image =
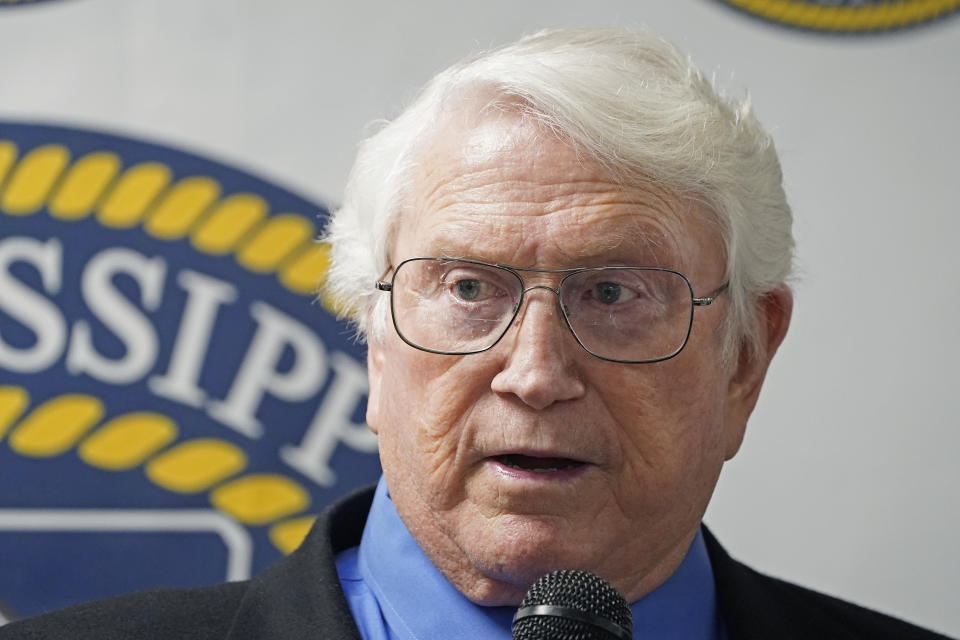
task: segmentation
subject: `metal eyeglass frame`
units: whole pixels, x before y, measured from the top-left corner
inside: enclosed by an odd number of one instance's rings
[[[628,364],[641,364],[659,362],[675,357],[685,348],[691,334],[695,307],[710,305],[729,288],[729,281],[724,282],[707,296],[699,297],[694,295],[693,288],[688,278],[678,271],[664,267],[628,266],[581,267],[561,269],[543,269],[525,268],[462,258],[440,257],[414,257],[403,260],[395,267],[389,267],[375,284],[376,290],[390,292],[392,322],[397,333],[403,342],[421,351],[443,355],[468,355],[485,352],[496,346],[508,332],[523,305],[525,293],[537,289],[544,289],[553,292],[557,297],[557,304],[566,325],[577,342],[583,349],[595,357],[607,361]],[[690,294],[691,309],[684,339],[678,348],[670,354],[656,358],[637,360],[618,359],[599,355],[585,346],[573,328],[560,297],[560,290],[567,279],[577,274],[585,272],[616,269],[657,271],[675,274],[684,281]],[[416,261],[453,261],[500,269],[509,272],[520,281],[521,291],[512,316],[499,337],[490,345],[482,349],[463,351],[446,351],[427,348],[413,342],[406,337],[398,326],[394,306],[393,285],[397,273],[404,264]],[[565,274],[557,284],[556,289],[543,285],[526,286],[521,273]],[[383,279],[392,269],[393,273],[389,281]]]

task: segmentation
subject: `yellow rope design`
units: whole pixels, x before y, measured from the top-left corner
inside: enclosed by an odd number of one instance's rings
[[[16,145],[10,140],[0,140],[0,213],[15,216],[31,215],[46,205],[52,217],[64,221],[80,220],[94,214],[102,226],[131,229],[139,226],[153,237],[169,240],[188,238],[195,251],[211,255],[234,254],[239,265],[254,273],[274,273],[283,287],[297,294],[314,296],[328,268],[328,246],[315,241],[316,229],[310,217],[296,213],[270,214],[266,200],[254,193],[235,193],[223,196],[218,182],[209,176],[188,176],[171,185],[173,172],[169,166],[158,162],[145,162],[124,168],[119,157],[111,151],[91,152],[71,162],[69,150],[62,145],[48,144],[31,150],[21,158]],[[320,299],[321,303],[334,314],[342,310],[334,300]]]
[[[62,394],[31,408],[27,389],[16,386],[0,386],[0,439],[9,432],[8,443],[12,450],[24,456],[52,458],[75,448],[82,461],[101,470],[116,472],[142,468],[146,476],[157,486],[176,493],[208,492],[211,505],[243,523],[251,526],[270,525],[269,538],[281,552],[290,553],[299,545],[315,518],[311,515],[298,515],[310,505],[309,492],[295,480],[279,473],[254,473],[237,476],[246,466],[246,456],[239,447],[222,439],[206,438],[175,442],[179,428],[170,417],[150,412],[132,412],[101,422],[105,411],[103,402],[94,396],[79,394]]]

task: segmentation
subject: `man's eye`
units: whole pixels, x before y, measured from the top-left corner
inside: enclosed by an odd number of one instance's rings
[[[594,299],[604,304],[613,304],[626,301],[636,297],[635,293],[629,289],[617,283],[611,282],[603,282],[595,285],[593,289],[593,295]]]
[[[478,298],[482,292],[483,286],[479,280],[475,279],[463,279],[457,281],[454,286],[456,294],[458,297],[464,300],[474,300]]]

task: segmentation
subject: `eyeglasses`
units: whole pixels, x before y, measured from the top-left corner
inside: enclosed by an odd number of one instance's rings
[[[418,257],[405,260],[395,267],[391,279],[377,281],[376,289],[390,292],[393,323],[400,338],[411,346],[427,352],[451,355],[464,355],[482,352],[492,348],[506,334],[522,305],[525,294],[536,289],[545,289],[556,294],[564,320],[580,345],[589,353],[604,360],[625,363],[649,363],[673,358],[684,348],[691,332],[694,307],[709,305],[729,287],[726,282],[706,297],[695,297],[689,280],[681,273],[667,268],[614,266],[565,269],[527,269],[470,260],[435,257]],[[563,274],[555,289],[545,285],[525,286],[522,273]]]

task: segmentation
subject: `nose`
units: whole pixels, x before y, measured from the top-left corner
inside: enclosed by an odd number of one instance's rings
[[[543,286],[534,286],[525,291],[526,306],[521,309],[508,334],[497,347],[510,349],[502,369],[492,380],[491,389],[497,393],[514,395],[533,409],[542,410],[557,402],[573,400],[583,396],[586,388],[576,366],[575,355],[582,351],[562,317],[556,300],[545,292],[536,292],[540,295],[530,295],[535,289],[545,289],[555,294],[556,290]]]

